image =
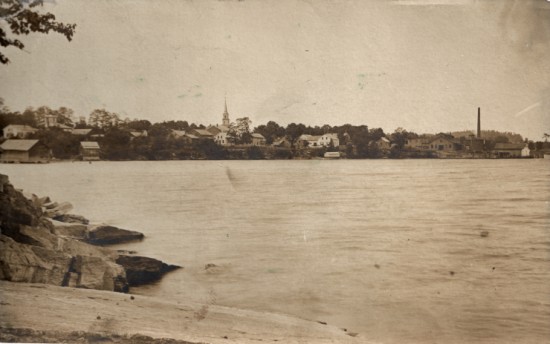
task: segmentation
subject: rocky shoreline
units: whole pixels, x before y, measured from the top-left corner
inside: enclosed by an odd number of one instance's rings
[[[16,189],[10,184],[7,176],[0,175],[0,250],[0,279],[15,282],[41,283],[59,286],[125,292],[129,292],[131,287],[153,282],[160,279],[164,274],[181,267],[164,263],[156,259],[120,253],[109,249],[107,245],[143,240],[144,234],[103,224],[90,224],[87,218],[69,213],[73,206],[67,202],[53,202],[47,197],[39,197],[33,194],[28,195]]]

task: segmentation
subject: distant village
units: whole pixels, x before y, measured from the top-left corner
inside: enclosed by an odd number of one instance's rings
[[[481,130],[481,113],[479,107],[477,113],[477,130],[434,134],[419,134],[400,128],[391,133],[386,133],[380,128],[370,128],[366,125],[314,126],[292,123],[284,127],[272,121],[253,128],[249,117],[241,117],[231,122],[226,100],[220,123],[206,126],[181,120],[152,123],[146,120],[121,119],[119,115],[103,109],[93,111],[88,118],[80,117],[76,120],[72,110],[64,107],[55,110],[44,106],[37,108],[28,108],[22,113],[10,111],[0,103],[0,124],[2,131],[0,142],[0,163],[45,163],[58,160],[85,161],[110,160],[185,160],[218,159],[318,159],[441,158],[445,159],[500,158],[550,158],[550,146],[548,133],[540,141],[531,141],[516,133]]]

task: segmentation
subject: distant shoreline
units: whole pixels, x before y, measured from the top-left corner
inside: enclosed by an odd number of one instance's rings
[[[282,159],[176,159],[154,160],[139,159],[131,160],[103,160],[89,161],[66,159],[53,159],[46,163],[20,162],[0,162],[0,164],[21,165],[36,165],[47,164],[70,163],[83,163],[90,164],[104,162],[144,162],[195,161],[293,161],[291,160],[300,161],[356,161],[371,160],[375,161],[396,160],[489,160],[493,161],[498,160],[544,160],[544,158],[524,157],[491,158],[485,157],[434,157],[428,158],[424,157],[420,158],[413,158],[409,157],[403,158],[393,158],[389,157],[377,158],[354,158],[350,159],[346,158],[300,158]]]

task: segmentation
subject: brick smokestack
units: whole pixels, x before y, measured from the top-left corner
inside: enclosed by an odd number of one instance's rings
[[[481,133],[480,116],[480,107],[478,107],[478,111],[477,126],[477,138],[480,138],[481,137]]]

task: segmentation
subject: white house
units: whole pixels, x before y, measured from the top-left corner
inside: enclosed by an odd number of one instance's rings
[[[229,134],[227,131],[220,131],[214,136],[214,140],[216,144],[223,146],[229,146],[233,144]]]
[[[335,133],[328,133],[321,136],[318,141],[318,144],[322,146],[327,147],[331,146],[331,142],[333,147],[337,147],[339,146],[339,142],[338,135]]]
[[[339,141],[338,137],[336,133],[328,133],[323,135],[311,135],[305,134],[301,135],[298,139],[302,146],[313,147],[328,147],[332,144],[333,147],[339,147]]]
[[[34,133],[38,130],[37,129],[27,125],[23,125],[9,124],[9,125],[3,128],[3,136],[6,138],[21,138],[21,139],[25,138]]]
[[[318,143],[319,139],[321,136],[311,135],[306,134],[302,134],[298,139],[298,143],[299,142],[301,146],[306,147],[318,147]]]

